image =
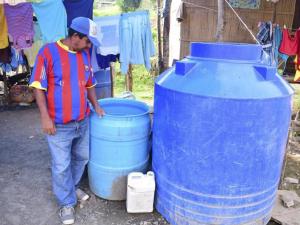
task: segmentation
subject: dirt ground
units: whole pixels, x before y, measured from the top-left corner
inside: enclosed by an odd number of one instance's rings
[[[0,225],[59,225],[57,206],[51,190],[51,181],[50,158],[47,143],[40,129],[39,113],[37,108],[33,106],[24,108],[14,108],[11,110],[0,111],[0,138],[1,142],[0,147],[0,200],[1,204],[0,211]],[[167,224],[157,212],[146,214],[127,214],[124,201],[114,202],[101,199],[92,194],[88,189],[87,178],[82,181],[82,188],[87,191],[91,196],[90,200],[84,205],[78,205],[76,209],[76,225],[160,225]]]
[[[58,211],[56,203],[51,190],[51,181],[50,158],[48,151],[48,146],[43,134],[41,133],[38,108],[34,105],[29,107],[14,107],[6,110],[0,109],[0,197],[1,206],[0,209],[0,225],[58,225],[60,222],[57,215]],[[76,225],[159,225],[168,224],[157,212],[146,214],[127,214],[124,200],[120,202],[107,201],[99,198],[89,191],[87,179],[86,176],[82,183],[82,188],[91,195],[91,199],[83,205],[78,205],[76,209]],[[287,165],[286,175],[295,178],[300,178],[300,155],[290,154],[288,158]],[[284,188],[296,190],[300,196],[299,185],[292,185],[286,184]],[[268,223],[273,225],[276,223]]]

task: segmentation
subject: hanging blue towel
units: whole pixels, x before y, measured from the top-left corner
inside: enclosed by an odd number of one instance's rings
[[[86,17],[90,19],[93,19],[93,6],[94,0],[64,0],[64,2],[63,3],[66,9],[67,15],[67,26],[69,27],[71,23],[72,20],[77,17]]]
[[[150,23],[149,12],[147,11],[137,11],[139,12],[125,13],[121,14],[120,25],[120,53],[121,73],[126,74],[128,70],[130,64],[144,64],[148,70],[151,68],[150,57],[155,55],[155,49],[152,37],[151,27]]]
[[[276,64],[277,66],[278,64],[279,56],[284,62],[284,69],[282,70],[285,70],[287,60],[289,57],[288,55],[280,53],[279,50],[280,45],[282,40],[282,31],[280,27],[279,26],[275,26],[274,37],[274,56]]]

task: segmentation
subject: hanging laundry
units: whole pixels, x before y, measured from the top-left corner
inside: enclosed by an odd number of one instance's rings
[[[5,3],[11,5],[16,5],[22,3],[30,2],[31,3],[36,2],[34,3],[38,2],[42,2],[44,0],[2,0],[5,5]]]
[[[97,62],[100,68],[101,69],[105,69],[110,67],[110,63],[112,62],[116,62],[119,61],[119,54],[115,55],[112,54],[104,56],[99,54],[96,54],[96,56]]]
[[[283,67],[283,71],[285,70],[287,59],[290,57],[287,55],[279,52],[279,50],[280,44],[282,40],[282,33],[281,29],[279,25],[276,25],[274,29],[274,57],[276,65],[278,65],[279,58],[281,58],[282,59],[284,63]]]
[[[91,50],[91,63],[93,70],[94,74],[95,73],[101,70],[109,68],[111,62],[115,62],[119,61],[119,54],[113,55],[115,54],[111,54],[104,56],[102,55],[97,53],[97,51],[95,47],[94,46]]]
[[[299,82],[300,80],[300,64],[298,63],[299,57],[299,56],[298,54],[295,58],[294,63],[295,63],[296,71],[294,79],[295,82]]]
[[[63,4],[62,0],[43,0],[43,2],[39,3],[32,3],[33,8],[36,16],[39,22],[40,27],[43,37],[43,42],[45,43],[54,42],[58,40],[66,37],[67,33],[67,16],[65,8]]]
[[[26,0],[5,0],[2,2],[10,5],[16,5],[21,3],[25,3],[29,1]]]
[[[38,53],[43,44],[42,39],[42,37],[39,25],[37,21],[35,21],[34,24],[34,34],[35,32],[34,38],[33,45],[29,48],[23,50],[28,62],[29,66],[32,67],[34,66],[35,60]]]
[[[3,63],[5,64],[10,63],[10,46],[7,47],[2,49],[0,49],[0,64],[4,64]]]
[[[97,49],[97,53],[103,55],[103,56],[111,54],[115,55],[120,53],[119,44],[120,39],[119,34],[119,28],[120,30],[119,24],[120,20],[120,16],[116,16],[112,16],[98,17],[94,19],[94,20],[97,25],[97,38],[100,43],[100,47]]]
[[[259,31],[257,34],[257,38],[262,46],[263,50],[268,54],[269,58],[268,63],[271,64],[272,64],[272,47],[273,41],[272,26],[272,22],[260,22],[259,27]]]
[[[30,3],[19,3],[21,4],[14,5],[14,6],[6,4],[4,6],[5,14],[7,21],[8,29],[8,33],[12,43],[13,47],[17,49],[22,49],[26,48],[31,47],[33,40],[34,33],[33,28],[33,11],[32,7]]]
[[[8,47],[8,37],[7,24],[5,16],[4,9],[3,5],[0,4],[0,49],[4,49]]]
[[[183,2],[180,2],[180,4],[177,10],[176,15],[176,19],[178,22],[182,22],[184,20],[185,16],[185,6]]]
[[[90,48],[91,61],[91,65],[94,73],[98,72],[99,70],[100,72],[100,68],[97,62],[96,54],[96,50],[97,51],[95,46],[91,47],[93,48]]]
[[[23,52],[15,49],[16,48],[10,47],[9,48],[9,53],[8,51],[9,57],[9,62],[6,64],[2,64],[2,66],[1,66],[3,71],[7,72],[7,73],[17,69],[19,65],[24,65],[25,63],[22,53]]]
[[[286,54],[290,56],[296,55],[297,53],[298,48],[299,44],[299,34],[297,31],[294,36],[290,35],[288,29],[285,29],[285,27],[282,31],[282,39],[281,44],[279,50],[280,53]]]
[[[77,17],[86,17],[92,20],[93,18],[93,6],[94,0],[64,0],[63,3],[65,6],[66,11],[67,15],[67,26],[69,27],[71,23],[72,20]]]
[[[138,11],[140,12],[125,13],[121,14],[120,25],[120,46],[122,46],[120,49],[120,53],[121,73],[126,74],[128,70],[130,64],[144,64],[148,70],[151,68],[150,57],[155,55],[155,49],[152,37],[149,15],[149,11]]]

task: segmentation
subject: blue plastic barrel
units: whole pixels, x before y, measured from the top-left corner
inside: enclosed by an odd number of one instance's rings
[[[110,200],[122,200],[126,199],[126,178],[129,173],[135,171],[142,172],[146,172],[149,162],[149,144],[150,124],[149,109],[147,105],[139,101],[126,99],[107,98],[98,101],[106,114],[103,118],[99,118],[97,114],[92,112],[90,120],[90,160],[88,166],[89,184],[92,191],[99,197]]]
[[[95,78],[97,81],[95,88],[97,99],[100,99],[112,97],[111,87],[112,85],[110,71],[109,67],[108,69],[103,69],[94,73]]]
[[[233,225],[237,224],[262,225],[268,223],[275,200],[280,177],[291,114],[293,89],[276,73],[276,68],[265,63],[266,58],[261,46],[248,44],[218,43],[191,43],[191,55],[179,62],[172,68],[160,75],[155,84],[154,116],[153,133],[153,160],[152,164],[156,177],[157,190],[156,195],[156,209],[172,224],[184,225],[201,224],[216,224]]]

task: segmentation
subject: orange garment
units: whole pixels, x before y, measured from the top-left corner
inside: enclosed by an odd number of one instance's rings
[[[8,42],[8,37],[7,24],[5,16],[3,4],[0,4],[0,49],[2,49],[7,48],[9,43]]]
[[[296,82],[300,81],[300,67],[298,63],[298,56],[296,56],[294,62],[296,66],[296,71],[294,79],[295,83]]]

